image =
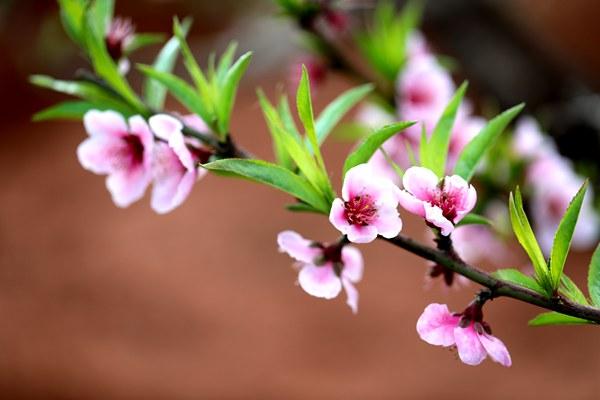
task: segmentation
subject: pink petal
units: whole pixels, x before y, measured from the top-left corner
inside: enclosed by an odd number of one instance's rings
[[[359,293],[355,287],[349,279],[342,278],[342,284],[347,296],[346,304],[349,306],[354,314],[357,314],[358,309]]]
[[[429,203],[424,203],[425,212],[425,216],[426,220],[440,229],[443,236],[448,236],[454,229],[454,225],[448,219],[444,217],[442,211],[439,207],[430,205]]]
[[[454,333],[454,328],[458,325],[459,317],[453,316],[449,311],[447,305],[434,303],[427,306],[417,322],[416,328],[420,338],[429,344],[443,346],[450,346],[455,344]]]
[[[454,330],[454,335],[459,356],[462,362],[469,365],[478,365],[486,358],[487,353],[480,340],[480,335],[470,326],[466,328],[462,328],[457,326]]]
[[[398,200],[401,206],[406,210],[413,214],[423,217],[425,217],[425,206],[424,208],[426,202],[418,199],[414,196],[405,190],[399,192]]]
[[[380,235],[386,238],[392,238],[397,236],[400,232],[402,228],[402,221],[400,217],[396,208],[387,207],[378,209],[377,219],[374,221],[373,225],[377,228],[379,235]]]
[[[83,141],[77,148],[77,155],[80,163],[85,169],[97,174],[107,174],[115,171],[115,165],[119,165],[121,156],[126,150],[126,146],[121,138],[106,136],[101,136],[97,135],[89,138]]]
[[[377,238],[378,232],[377,228],[372,225],[360,226],[362,225],[349,225],[346,234],[350,242],[355,243],[369,243],[373,241]]]
[[[403,183],[404,189],[414,195],[417,199],[425,201],[430,201],[433,195],[438,189],[439,178],[429,169],[422,167],[410,167],[405,173],[403,177]]]
[[[107,177],[106,184],[107,188],[111,194],[114,202],[118,207],[126,207],[143,197],[145,191],[151,180],[151,176],[150,172],[140,167],[130,171],[120,171],[113,173]]]
[[[487,352],[493,360],[497,362],[506,367],[510,367],[512,363],[510,355],[506,347],[503,342],[494,336],[484,333],[478,336],[481,343]]]
[[[345,175],[342,190],[342,198],[347,201],[354,196],[368,194],[374,201],[378,201],[381,194],[385,193],[388,188],[382,187],[380,179],[374,173],[370,164],[365,163],[356,166],[350,169]]]
[[[158,213],[165,213],[172,210],[183,202],[189,193],[196,179],[196,175],[195,171],[187,171],[181,163],[178,157],[170,147],[165,143],[156,143],[154,156],[153,171],[154,183],[151,202],[151,207]]]
[[[344,265],[342,272],[342,276],[355,283],[361,280],[363,275],[364,264],[362,254],[357,248],[352,246],[347,245],[342,248],[342,261]]]
[[[121,115],[114,111],[108,110],[109,111],[90,110],[85,114],[83,119],[85,128],[87,132],[90,136],[105,136],[120,137],[128,133],[128,128],[125,120]]]
[[[337,229],[344,234],[348,234],[347,233],[350,227],[350,225],[345,215],[345,209],[343,200],[337,197],[333,202],[331,208],[329,216],[329,220],[332,225]]]
[[[165,114],[159,114],[153,116],[149,118],[149,124],[152,130],[158,138],[169,141],[174,134],[182,131],[183,125],[179,120],[169,115]]]
[[[195,130],[199,132],[206,133],[210,131],[207,124],[205,123],[203,119],[198,116],[194,114],[189,114],[181,117],[181,119],[184,123],[186,125]]]
[[[340,292],[342,288],[341,280],[336,275],[331,265],[318,266],[310,265],[305,265],[301,270],[298,277],[298,281],[303,290],[304,290],[309,294],[316,297],[328,299],[335,298]]]
[[[280,251],[285,252],[296,260],[306,263],[314,263],[316,258],[321,255],[322,250],[315,246],[313,246],[313,242],[304,238],[296,232],[287,230],[287,231],[280,232],[277,238],[277,242],[279,246]]]

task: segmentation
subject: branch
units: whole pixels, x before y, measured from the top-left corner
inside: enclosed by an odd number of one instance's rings
[[[600,309],[590,307],[574,303],[560,296],[549,298],[531,290],[494,277],[490,273],[483,271],[460,260],[455,259],[444,252],[424,245],[412,239],[400,235],[391,239],[383,239],[390,243],[425,259],[438,263],[451,270],[489,289],[492,294],[492,298],[499,297],[510,297],[546,309],[595,322],[600,324]]]

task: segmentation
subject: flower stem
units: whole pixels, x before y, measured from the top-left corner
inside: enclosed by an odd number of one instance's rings
[[[394,245],[404,249],[422,258],[438,263],[467,278],[491,290],[491,298],[508,297],[515,299],[549,310],[595,322],[600,324],[600,309],[574,303],[560,296],[549,298],[531,290],[497,278],[488,273],[468,264],[461,260],[453,258],[443,251],[429,247],[409,238],[400,235],[394,238],[384,240]]]

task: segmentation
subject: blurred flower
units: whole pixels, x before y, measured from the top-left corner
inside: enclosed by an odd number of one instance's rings
[[[408,60],[413,60],[420,57],[427,56],[431,56],[429,46],[425,37],[420,31],[414,30],[409,36],[407,42],[407,49],[406,51]]]
[[[105,40],[107,51],[113,60],[118,63],[119,72],[124,75],[129,71],[130,65],[129,61],[124,57],[126,48],[134,38],[135,28],[130,19],[115,17],[111,22],[107,30]]]
[[[510,355],[504,343],[492,335],[489,325],[482,320],[481,307],[476,304],[471,305],[462,313],[450,313],[446,305],[434,303],[427,306],[417,322],[417,331],[422,340],[430,344],[445,347],[456,346],[460,358],[463,363],[470,365],[479,365],[488,355],[495,361],[508,368],[512,364]]]
[[[452,237],[454,248],[459,256],[468,263],[475,263],[484,259],[488,259],[496,264],[501,264],[507,257],[507,249],[503,242],[496,236],[490,227],[483,225],[466,225],[458,228],[453,232]]]
[[[367,243],[375,240],[378,234],[387,238],[396,237],[402,228],[402,222],[397,210],[399,190],[391,181],[375,174],[370,164],[361,164],[352,168],[346,173],[342,190],[342,199],[338,198],[334,200],[330,213],[329,220],[339,231],[348,236],[348,240],[355,243]]]
[[[77,150],[78,159],[84,168],[98,174],[104,174],[109,175],[105,182],[115,204],[120,207],[126,207],[143,197],[145,191],[151,180],[151,170],[153,151],[153,136],[148,126],[141,116],[134,116],[129,119],[129,126],[121,115],[113,111],[105,111],[91,110],[86,113],[83,120],[86,131],[90,137],[80,144]]]
[[[363,259],[359,250],[354,247],[339,243],[331,245],[322,244],[305,239],[297,233],[292,231],[283,231],[278,236],[277,241],[281,252],[285,252],[293,258],[297,260],[300,268],[298,281],[303,290],[313,296],[328,299],[336,298],[343,288],[347,295],[347,303],[354,313],[357,313],[359,295],[354,285],[362,279],[363,269]]]
[[[182,132],[183,124],[177,119],[165,114],[154,115],[149,120],[150,126],[158,138],[163,140],[155,144],[155,151],[153,167],[153,189],[151,203],[152,208],[158,213],[167,213],[182,204],[191,191],[195,182],[206,174],[205,170],[197,166],[197,162],[206,162],[209,153],[195,141],[185,139]]]
[[[477,197],[475,188],[458,175],[448,176],[440,180],[431,170],[421,167],[411,167],[405,173],[403,177],[404,190],[400,191],[399,203],[408,211],[425,218],[428,223],[440,229],[442,235],[447,236],[454,230],[454,224],[458,223],[464,216],[472,210],[476,203]]]
[[[485,119],[481,117],[471,115],[467,112],[461,112],[462,106],[456,117],[455,123],[452,131],[448,150],[447,171],[452,171],[461,153],[466,146],[474,137],[478,135],[481,130],[488,123]]]
[[[420,141],[422,126],[429,135],[453,94],[455,87],[450,75],[437,61],[433,56],[422,56],[408,61],[399,77],[397,85],[397,95],[399,107],[399,116],[401,120],[409,120],[422,122],[410,128],[406,131],[413,140]]]
[[[513,149],[515,153],[526,159],[534,159],[549,155],[556,152],[556,149],[551,141],[541,130],[538,123],[534,118],[528,116],[522,118],[517,122],[514,133],[512,144]]]

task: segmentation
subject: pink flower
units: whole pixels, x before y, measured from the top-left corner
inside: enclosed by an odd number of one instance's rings
[[[446,305],[434,303],[427,306],[418,320],[416,328],[421,339],[430,344],[445,347],[456,346],[461,361],[469,365],[479,365],[488,355],[495,361],[508,368],[512,364],[510,355],[504,343],[492,335],[488,324],[482,321],[481,308],[476,305],[468,307],[462,314],[450,313]]]
[[[469,142],[480,133],[481,129],[483,129],[487,122],[484,118],[470,115],[461,115],[460,110],[459,111],[452,131],[448,151],[447,170],[452,171],[461,153]]]
[[[419,57],[428,56],[432,56],[426,39],[422,32],[415,30],[409,36],[407,40],[407,57],[410,59],[414,59]]]
[[[460,227],[453,232],[452,239],[455,250],[462,259],[469,263],[476,263],[486,259],[491,261],[495,264],[499,265],[509,257],[510,253],[505,245],[494,233],[490,227],[482,225],[467,225]]]
[[[429,169],[421,167],[411,167],[405,173],[403,179],[404,190],[400,191],[399,202],[407,211],[425,218],[428,223],[440,229],[442,235],[447,236],[454,230],[454,225],[474,208],[477,197],[475,188],[458,175],[447,176],[441,180]]]
[[[409,120],[418,121],[422,123],[411,127],[406,131],[414,141],[420,141],[422,125],[424,125],[427,133],[431,132],[454,92],[455,86],[448,72],[442,68],[433,56],[421,56],[408,61],[397,83],[397,93],[399,108],[399,116],[401,120]]]
[[[183,125],[178,119],[165,114],[159,114],[150,118],[149,123],[152,130],[161,141],[156,143],[153,167],[153,189],[151,203],[152,208],[158,213],[166,213],[181,205],[190,193],[195,182],[206,174],[205,170],[196,166],[200,162],[205,162],[207,152],[196,141],[186,140],[182,133]]]
[[[389,180],[375,174],[369,164],[361,164],[349,170],[346,174],[342,190],[342,199],[338,198],[334,200],[331,209],[329,219],[336,229],[348,236],[348,240],[355,243],[367,243],[375,240],[378,234],[387,238],[396,237],[402,228],[402,222],[397,210],[399,189]]]
[[[328,299],[335,298],[344,289],[347,295],[347,303],[354,313],[357,313],[359,295],[354,285],[362,279],[363,269],[363,259],[359,250],[354,247],[338,243],[332,245],[328,245],[310,241],[293,231],[284,231],[279,234],[277,239],[280,251],[288,253],[292,257],[297,260],[300,268],[298,281],[303,290],[313,296]]]
[[[528,159],[535,159],[543,156],[547,156],[557,152],[552,142],[541,130],[539,125],[535,119],[528,116],[520,119],[516,125],[513,138],[512,145],[513,151],[522,157]]]
[[[84,168],[98,174],[104,174],[109,175],[105,182],[115,204],[120,207],[126,207],[143,197],[145,191],[151,180],[151,167],[153,152],[153,136],[146,123],[141,116],[134,116],[129,119],[129,125],[121,115],[113,111],[105,111],[91,110],[84,115],[84,126],[90,137],[80,144],[77,150],[77,154],[80,162]]]
[[[135,28],[130,19],[116,17],[111,22],[107,30],[105,40],[107,51],[113,60],[118,63],[118,69],[121,74],[124,75],[129,71],[130,65],[129,61],[125,57],[125,53],[127,48],[131,43],[134,38]]]

